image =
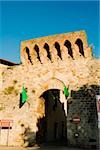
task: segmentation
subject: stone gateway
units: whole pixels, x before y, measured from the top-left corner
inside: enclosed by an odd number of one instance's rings
[[[0,145],[27,146],[32,146],[35,144],[39,145],[45,143],[59,143],[68,145],[73,146],[79,147],[90,148],[91,147],[95,149],[98,145],[98,123],[96,103],[96,95],[99,95],[99,86],[100,82],[99,78],[100,74],[100,60],[92,57],[92,48],[88,45],[85,31],[78,31],[80,32],[75,32],[55,35],[51,36],[43,37],[21,42],[20,52],[21,60],[21,64],[15,64],[1,59],[0,62],[0,123]],[[21,97],[23,85],[26,89],[28,97],[26,102],[20,107]],[[64,85],[69,89],[69,95],[67,98],[64,94]],[[7,126],[7,124],[1,124],[2,120],[12,120],[12,123]],[[75,122],[72,118],[79,118],[80,120]]]

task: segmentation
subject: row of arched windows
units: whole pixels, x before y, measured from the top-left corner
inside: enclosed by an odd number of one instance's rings
[[[71,44],[72,43],[68,40],[67,39],[64,43],[64,46],[67,48],[68,52],[68,53],[72,58],[73,60],[73,52]],[[79,53],[84,57],[85,57],[84,54],[83,43],[81,39],[77,39],[75,43],[79,48]],[[60,44],[57,42],[55,42],[54,45],[57,51],[57,55],[58,55],[61,60],[62,58]],[[47,53],[47,57],[51,60],[52,57],[51,56],[49,45],[46,43],[45,43],[43,48],[45,49]],[[34,49],[36,51],[37,55],[37,59],[41,62],[39,51],[39,48],[37,44],[35,44]],[[31,63],[32,64],[30,53],[29,49],[26,47],[26,52],[28,56],[28,59]]]

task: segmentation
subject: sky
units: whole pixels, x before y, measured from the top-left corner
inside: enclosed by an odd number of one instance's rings
[[[99,37],[100,33],[99,28],[99,1],[92,1],[88,0],[90,1],[0,1],[0,58],[8,60],[14,62],[19,63],[20,61],[20,42],[24,40],[27,40],[44,36],[70,32],[82,30],[85,30],[87,34],[88,38],[88,44],[93,46],[93,56],[98,57],[100,57],[100,51],[99,53],[100,48]]]

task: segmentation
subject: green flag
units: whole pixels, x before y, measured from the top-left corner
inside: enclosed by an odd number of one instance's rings
[[[64,84],[64,94],[67,98],[69,95],[69,90]]]
[[[27,94],[26,90],[23,85],[22,92],[22,103],[25,103],[26,102],[28,97]]]

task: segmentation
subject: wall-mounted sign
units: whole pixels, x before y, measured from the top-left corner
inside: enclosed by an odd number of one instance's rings
[[[3,127],[12,127],[13,121],[14,120],[7,119],[3,119],[1,120],[0,121],[0,125],[1,129]]]
[[[13,121],[14,120],[7,119],[4,119],[0,120],[0,142],[2,137],[2,132],[3,130],[1,129],[8,129],[7,136],[6,134],[7,138],[6,145],[8,146],[9,139],[10,129],[12,129]]]
[[[80,120],[80,116],[75,116],[72,118],[72,122],[76,124],[80,123],[81,119]]]

